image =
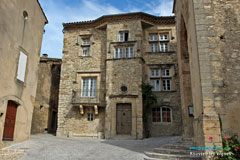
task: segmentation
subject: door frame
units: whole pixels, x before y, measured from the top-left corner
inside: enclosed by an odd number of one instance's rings
[[[2,137],[2,141],[14,141],[14,137],[16,124],[17,112],[19,104],[12,100],[8,100],[7,103],[6,109],[4,122],[3,129]],[[5,124],[6,126],[6,120],[8,116],[8,112],[6,111],[8,111],[8,107],[10,106],[10,103],[12,103],[11,105],[13,105],[13,107],[16,107],[16,111],[14,116],[14,120],[13,133],[12,138],[6,138],[4,137],[5,133],[5,128],[6,130]]]
[[[132,103],[116,103],[116,135],[132,135],[132,127],[133,129],[132,120],[132,115],[133,111],[132,107]],[[129,123],[131,127],[130,131],[131,132],[127,134],[119,133],[118,132],[118,105],[129,105],[130,107],[131,114],[130,112],[130,114],[131,116],[129,120],[130,120],[130,123]]]

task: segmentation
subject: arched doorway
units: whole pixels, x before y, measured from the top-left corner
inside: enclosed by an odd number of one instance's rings
[[[192,115],[193,107],[192,89],[191,78],[191,56],[189,53],[189,49],[188,44],[189,46],[188,38],[188,34],[187,30],[183,16],[181,16],[180,29],[180,35],[179,33],[180,43],[179,66],[180,70],[181,96],[182,111],[183,127],[183,137],[187,137],[188,138],[193,137],[194,132],[193,131],[193,113]]]
[[[14,132],[16,116],[18,104],[17,104],[13,101],[10,100],[9,102],[8,100],[6,115],[4,127],[3,138],[3,140],[8,141],[13,141],[14,136]]]

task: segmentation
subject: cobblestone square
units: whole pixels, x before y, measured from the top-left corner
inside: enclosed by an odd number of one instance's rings
[[[155,148],[179,139],[179,137],[170,137],[150,138],[142,140],[102,140],[91,138],[85,138],[75,137],[71,138],[63,137],[56,137],[51,135],[42,134],[38,135],[32,135],[30,140],[4,148],[16,152],[20,151],[24,154],[19,155],[19,160],[143,160],[144,156],[144,151],[151,151]],[[5,156],[6,160],[8,158]]]

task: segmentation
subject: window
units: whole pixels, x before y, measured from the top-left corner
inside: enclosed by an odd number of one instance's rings
[[[134,57],[134,52],[133,47],[127,47],[126,50],[126,58],[130,58]]]
[[[90,40],[88,39],[83,39],[82,44],[83,45],[90,45]]]
[[[96,97],[97,82],[97,78],[83,78],[82,81],[82,85],[81,96],[84,97]]]
[[[163,87],[163,91],[170,91],[171,89],[171,80],[169,79],[163,79],[162,82]]]
[[[149,41],[158,41],[158,34],[150,34],[149,39]]]
[[[172,122],[172,112],[171,108],[167,107],[154,107],[156,108],[152,108],[152,122],[168,123]]]
[[[24,82],[26,70],[27,60],[27,55],[20,51],[20,54],[18,63],[17,78],[19,80],[23,82]]]
[[[123,58],[123,48],[115,48],[115,54],[114,58],[118,59],[119,58]]]
[[[172,80],[173,78],[171,73],[171,71],[172,73],[171,68],[165,68],[166,66],[163,67],[166,69],[154,68],[151,69],[150,67],[150,81],[153,88],[152,87],[152,91],[172,91],[173,87],[172,86]]]
[[[169,108],[164,107],[160,108],[162,109],[162,122],[171,122],[171,109]]]
[[[168,52],[169,44],[168,46],[169,42],[169,35],[167,33],[163,34],[159,34],[158,33],[154,34],[150,34],[149,36],[150,52]]]
[[[167,41],[168,39],[168,34],[160,34],[160,41]]]
[[[121,42],[128,41],[129,36],[129,32],[127,31],[120,31],[119,34],[119,41]]]
[[[151,84],[153,88],[152,87],[152,91],[160,91],[160,80],[158,79],[151,79]]]
[[[92,113],[88,113],[88,121],[93,121],[93,114]]]
[[[162,77],[170,77],[170,69],[163,69],[162,72]]]
[[[82,50],[83,48],[83,52],[82,56],[90,56],[90,47],[83,47]]]
[[[158,52],[158,43],[151,43],[151,52]]]
[[[151,77],[160,77],[160,70],[158,69],[151,69]]]
[[[167,52],[168,50],[168,43],[162,43],[160,44],[161,48],[160,46],[160,52]]]

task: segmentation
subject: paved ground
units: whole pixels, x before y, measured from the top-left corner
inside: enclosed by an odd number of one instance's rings
[[[57,137],[50,135],[45,134],[43,135],[35,135],[31,136],[30,140],[5,148],[14,151],[20,151],[24,153],[20,156],[20,160],[143,160],[144,155],[144,151],[151,151],[155,148],[179,139],[181,137],[170,137],[150,138],[142,140],[103,140],[88,138],[77,138]]]

